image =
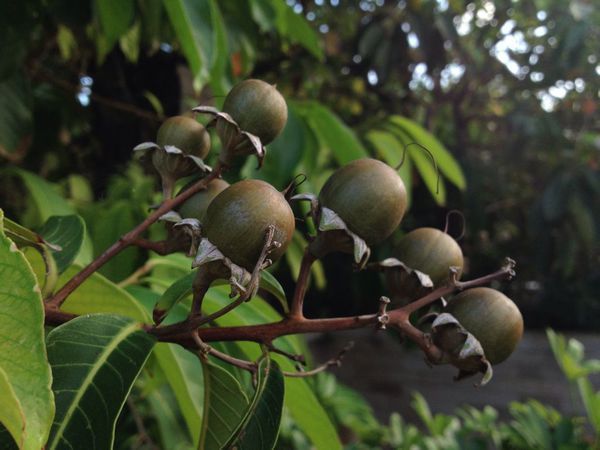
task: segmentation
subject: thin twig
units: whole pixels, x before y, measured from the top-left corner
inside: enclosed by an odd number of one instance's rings
[[[317,367],[309,371],[293,372],[282,372],[284,376],[291,377],[301,378],[313,376],[328,369],[333,366],[337,367],[341,366],[342,360],[346,353],[354,346],[354,342],[350,341],[337,355],[337,356],[329,360]]]
[[[137,429],[138,439],[141,443],[146,443],[151,449],[156,450],[160,450],[160,448],[152,439],[149,435],[143,423],[143,419],[131,397],[127,397],[127,404]]]
[[[285,351],[277,347],[271,343],[267,343],[266,346],[268,350],[269,351],[275,353],[280,354],[295,362],[297,362],[303,365],[307,364],[306,363],[306,360],[304,355],[300,354],[296,354]]]

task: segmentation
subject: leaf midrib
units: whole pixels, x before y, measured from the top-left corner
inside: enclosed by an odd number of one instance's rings
[[[70,405],[62,421],[60,426],[55,435],[53,441],[48,448],[48,450],[55,450],[65,429],[84,394],[92,384],[93,380],[110,355],[117,347],[124,340],[133,332],[139,329],[139,323],[132,323],[120,331],[100,355],[92,369],[85,378],[81,386]]]

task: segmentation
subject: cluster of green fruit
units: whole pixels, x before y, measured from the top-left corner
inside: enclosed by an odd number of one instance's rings
[[[315,258],[321,258],[333,250],[354,254],[356,264],[369,256],[369,247],[385,240],[399,227],[407,207],[407,193],[403,182],[396,170],[376,159],[360,159],[343,166],[333,173],[317,196],[313,196],[313,216],[319,231],[308,248]],[[197,219],[201,224],[201,234],[232,262],[251,273],[263,249],[266,230],[270,226],[274,227],[274,240],[280,244],[268,257],[273,261],[282,256],[291,240],[295,227],[295,218],[286,196],[268,183],[257,180],[244,180],[231,185],[216,177],[207,187],[180,205],[177,212],[184,219]],[[284,99],[275,87],[259,80],[247,80],[236,85],[226,97],[222,113],[206,106],[195,110],[214,115],[213,123],[222,143],[221,164],[228,165],[234,155],[265,152],[263,146],[269,143],[282,131],[287,119],[287,107]],[[522,334],[523,324],[520,312],[513,302],[501,293],[489,288],[473,288],[465,291],[451,299],[443,311],[453,315],[481,344],[490,363],[496,364],[506,359],[515,348]],[[431,228],[420,228],[405,234],[395,250],[395,257],[412,270],[426,275],[428,289],[440,286],[460,277],[464,264],[462,251],[456,241],[446,232]],[[168,165],[168,183],[174,177],[186,176],[203,166],[199,163],[181,169],[182,157],[206,158],[211,143],[206,129],[193,118],[179,116],[168,119],[159,129],[152,159],[162,175]],[[387,278],[389,289],[400,298],[412,289],[404,272],[389,271]],[[168,153],[172,147],[180,151]]]

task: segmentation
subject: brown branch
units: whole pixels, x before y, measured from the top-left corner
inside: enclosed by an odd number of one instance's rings
[[[153,241],[148,239],[142,238],[137,238],[130,244],[138,247],[143,249],[150,250],[162,256],[167,255],[177,250],[171,249],[168,240],[157,241]]]
[[[69,280],[50,300],[47,304],[50,308],[59,309],[70,293],[78,287],[90,276],[112,258],[137,240],[140,235],[151,225],[159,219],[162,215],[175,208],[200,190],[205,189],[208,184],[214,179],[219,177],[224,167],[218,164],[208,176],[200,180],[190,188],[186,190],[176,197],[172,199],[166,200],[151,214],[141,223],[123,236],[103,253]]]

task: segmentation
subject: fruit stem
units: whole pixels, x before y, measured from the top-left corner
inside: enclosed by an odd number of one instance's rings
[[[134,243],[140,236],[144,232],[164,214],[174,209],[196,193],[203,189],[214,179],[218,178],[221,174],[223,170],[223,166],[217,164],[211,173],[206,177],[200,180],[189,189],[172,199],[165,200],[158,208],[136,227],[124,235],[88,265],[74,276],[60,289],[55,294],[46,304],[50,308],[59,309],[69,295],[89,277],[111,259],[123,250]]]
[[[291,319],[299,319],[304,318],[303,311],[303,303],[308,286],[311,268],[316,258],[309,250],[307,246],[304,252],[298,277],[288,317]]]

